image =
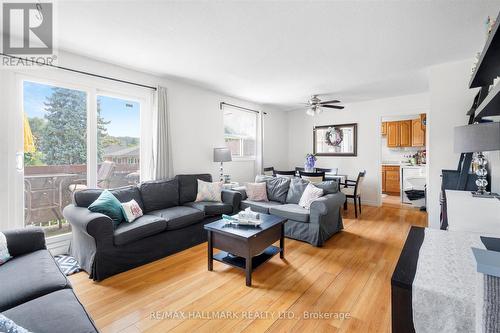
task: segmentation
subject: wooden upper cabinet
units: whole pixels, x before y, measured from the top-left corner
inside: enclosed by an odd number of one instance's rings
[[[422,126],[422,120],[420,119],[414,119],[410,122],[412,122],[411,130],[412,142],[412,146],[415,147],[420,147],[425,146],[425,126]]]
[[[382,122],[381,130],[381,134],[382,136],[386,136],[387,134],[387,122]]]
[[[411,132],[412,126],[412,120],[405,120],[399,122],[400,130],[400,147],[408,147],[412,146],[412,136]]]
[[[390,121],[392,122],[387,122],[387,146],[390,147],[399,147],[400,145],[400,127],[399,122],[395,121],[394,122]]]

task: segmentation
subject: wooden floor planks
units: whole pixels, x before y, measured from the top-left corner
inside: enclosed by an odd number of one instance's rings
[[[359,332],[388,332],[390,328],[390,278],[411,225],[427,226],[427,214],[414,209],[402,209],[390,206],[377,207],[363,206],[363,214],[355,220],[352,205],[348,211],[344,212],[344,231],[334,236],[321,249],[302,242],[287,239],[285,261],[276,256],[253,273],[253,288],[246,287],[243,272],[216,262],[212,273],[206,270],[206,244],[202,244],[182,252],[96,283],[89,280],[87,273],[79,273],[69,277],[78,296],[102,332],[134,333],[139,332]],[[153,314],[170,314],[172,318],[154,318]],[[310,318],[304,317],[306,311]],[[320,315],[324,318],[312,318]]]

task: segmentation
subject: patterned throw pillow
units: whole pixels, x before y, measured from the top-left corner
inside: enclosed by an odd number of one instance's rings
[[[12,258],[8,250],[6,237],[5,236],[1,231],[0,233],[0,265],[4,264],[6,262],[10,259]]]
[[[136,219],[142,216],[143,216],[143,212],[141,208],[137,202],[133,199],[131,201],[124,203],[121,204],[122,212],[126,222],[132,222]]]
[[[222,202],[221,196],[223,183],[221,182],[206,182],[199,179],[197,180],[198,188],[197,196],[195,201],[198,202],[202,201],[217,202]]]
[[[264,182],[260,183],[247,183],[246,186],[246,193],[248,197],[248,200],[253,201],[269,201],[267,195],[266,184],[267,183]]]
[[[301,206],[307,209],[309,209],[312,202],[316,199],[320,198],[323,194],[323,189],[317,187],[309,183],[303,193],[301,197],[299,202],[299,206]]]

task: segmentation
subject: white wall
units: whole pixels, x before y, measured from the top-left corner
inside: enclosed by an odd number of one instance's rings
[[[427,191],[427,203],[430,227],[439,228],[440,212],[439,197],[441,182],[441,169],[456,169],[460,154],[454,153],[453,148],[454,127],[468,124],[468,117],[466,113],[470,108],[477,90],[468,88],[472,59],[463,61],[443,64],[429,68],[430,108],[427,130],[428,140],[428,165],[429,179]]]
[[[289,148],[288,168],[304,165],[304,158],[307,153],[312,153],[313,137],[312,130],[314,126],[353,123],[358,123],[358,153],[356,157],[318,157],[317,167],[339,167],[339,173],[349,175],[350,180],[356,177],[359,171],[367,170],[366,178],[363,184],[363,201],[367,204],[380,205],[381,179],[381,139],[380,130],[382,117],[386,116],[407,115],[427,113],[429,106],[428,93],[419,94],[348,104],[344,110],[338,110],[326,111],[315,117],[309,117],[302,111],[291,112],[289,116]]]
[[[264,107],[263,109],[268,113],[264,117],[264,144],[265,142],[263,161],[265,167],[273,167],[277,170],[282,170],[288,168],[288,113],[280,110],[274,110],[268,107]]]

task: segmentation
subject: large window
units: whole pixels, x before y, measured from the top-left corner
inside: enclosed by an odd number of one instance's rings
[[[25,197],[25,224],[42,226],[48,235],[64,233],[69,231],[69,225],[62,216],[62,209],[71,202],[71,191],[86,187],[87,181],[87,94],[82,91],[25,81],[23,85],[24,127],[24,175]]]
[[[226,109],[224,112],[224,138],[227,146],[229,147],[234,158],[255,158],[256,154],[257,121],[257,114],[253,112],[233,109]]]
[[[109,94],[105,94],[96,89],[87,88],[77,89],[25,80],[23,84],[24,140],[24,198],[25,224],[43,227],[47,236],[66,233],[70,231],[69,225],[62,215],[62,209],[72,201],[72,196],[75,192],[88,188],[111,188],[138,183],[140,179],[140,169],[141,103],[131,98],[119,98]]]
[[[97,97],[98,107],[98,128],[97,143],[98,165],[97,176],[98,186],[102,188],[113,188],[138,183],[140,178],[140,172],[139,168],[140,160],[140,105],[138,102],[101,95]]]

